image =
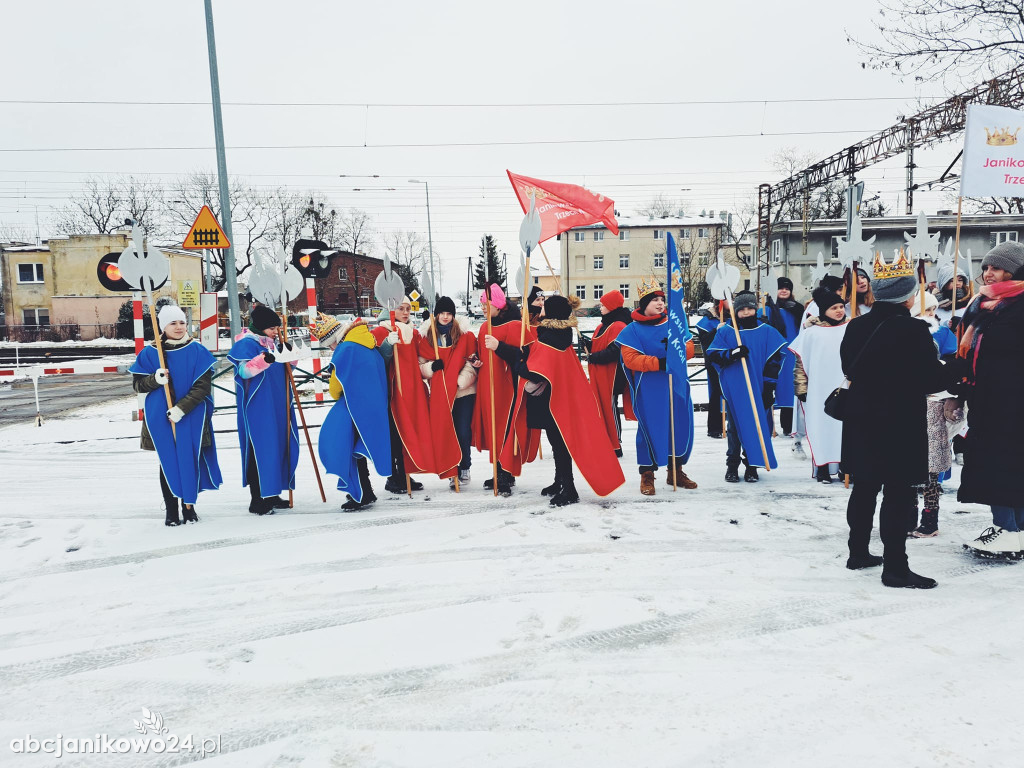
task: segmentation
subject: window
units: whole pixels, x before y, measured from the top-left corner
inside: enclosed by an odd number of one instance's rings
[[[586,286],[578,284],[575,287],[575,293],[576,297],[582,300],[586,300]]]
[[[604,292],[603,285],[593,285],[593,298],[596,300],[600,300],[603,296]]]
[[[604,231],[594,231],[593,236],[594,241],[604,241]]]
[[[629,293],[629,289],[630,287],[628,283],[619,284],[619,291],[622,295],[624,299],[628,300],[630,298]]]
[[[653,257],[653,264],[654,268],[665,268],[666,264],[665,255],[664,253],[655,253]]]
[[[603,270],[603,255],[595,255],[593,258],[593,270]]]
[[[619,269],[629,269],[629,254],[619,254]]]
[[[340,267],[339,270],[339,280],[345,281],[348,280],[348,272],[346,267]]]
[[[679,239],[684,240],[689,239],[689,229],[683,228],[679,230]]]
[[[996,245],[1009,241],[1014,242],[1018,242],[1018,233],[1015,231],[998,231],[993,233]]]
[[[582,255],[577,255],[575,258],[575,271],[580,272],[585,271],[586,267],[586,256]]]
[[[655,229],[653,235],[654,233],[654,239],[657,240],[663,239],[664,235],[664,231],[663,230]]]
[[[772,240],[770,248],[771,258],[773,264],[782,264],[782,238]]]
[[[585,232],[580,231],[576,231],[574,234],[574,240],[577,242],[583,242],[585,239]]]
[[[23,309],[23,321],[24,325],[37,326],[45,326],[50,324],[49,311],[47,308],[41,308],[37,309]]]
[[[698,239],[705,239],[709,237],[709,228],[697,228],[697,235]]]
[[[22,263],[18,265],[18,283],[44,283],[43,272],[43,263]]]
[[[619,237],[620,241],[630,241],[630,232],[627,230],[620,230]]]

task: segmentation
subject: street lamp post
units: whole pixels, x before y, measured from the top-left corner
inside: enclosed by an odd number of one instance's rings
[[[429,197],[429,183],[426,181],[422,181],[415,179],[410,179],[408,183],[424,184],[426,193],[426,202],[428,221],[428,242],[430,265],[431,281],[436,292],[439,288],[434,267],[434,257],[432,247],[432,236],[430,212]]]

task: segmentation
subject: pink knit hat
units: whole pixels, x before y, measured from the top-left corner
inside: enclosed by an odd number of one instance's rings
[[[506,307],[506,297],[500,286],[496,284],[489,285],[491,304],[500,311]],[[480,301],[481,305],[486,305],[486,290],[481,292],[480,297]]]

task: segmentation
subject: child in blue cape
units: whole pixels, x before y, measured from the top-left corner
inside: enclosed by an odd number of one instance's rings
[[[212,424],[213,402],[211,391],[214,357],[208,350],[188,335],[185,314],[178,306],[166,305],[159,311],[158,318],[166,367],[161,367],[155,342],[145,347],[129,370],[133,375],[133,390],[145,395],[141,445],[144,450],[156,450],[160,465],[160,485],[166,508],[165,526],[199,521],[194,505],[200,491],[218,488],[222,481],[217,459]],[[168,409],[164,386],[170,386],[172,407]]]

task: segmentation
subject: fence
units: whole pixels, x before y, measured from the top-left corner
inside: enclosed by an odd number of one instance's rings
[[[130,323],[126,336],[118,336],[118,323],[98,324],[83,324],[69,321],[43,325],[0,325],[0,341],[29,342],[57,342],[87,340],[99,338],[132,338]]]

